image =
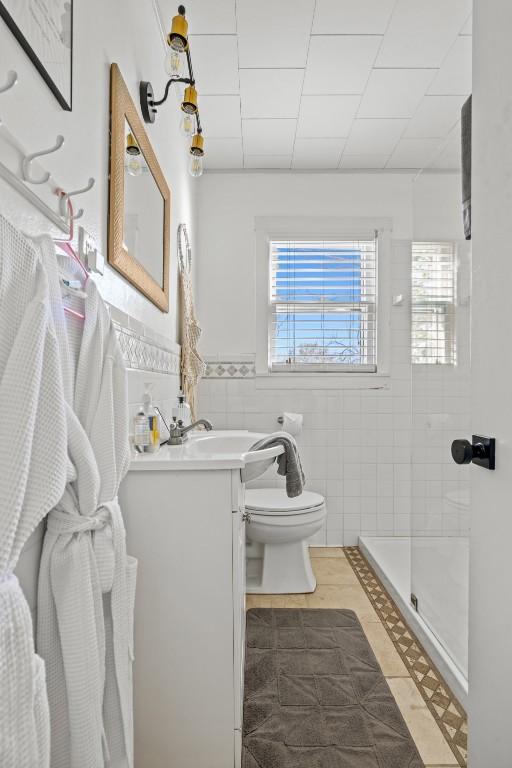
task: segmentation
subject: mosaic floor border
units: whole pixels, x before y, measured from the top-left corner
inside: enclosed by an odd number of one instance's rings
[[[461,767],[467,768],[467,716],[465,710],[446,684],[430,658],[406,623],[397,607],[362,554],[358,547],[344,547],[343,550],[356,576],[361,584],[426,704],[432,714],[449,746]]]

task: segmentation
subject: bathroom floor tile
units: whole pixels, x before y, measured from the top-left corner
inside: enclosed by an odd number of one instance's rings
[[[272,595],[272,608],[307,608],[306,595],[302,594],[289,594],[285,595]]]
[[[444,737],[422,698],[413,680],[409,678],[387,678],[388,684],[405,720],[422,758],[426,764],[435,765],[457,766],[458,764]]]
[[[368,599],[359,585],[318,585],[314,593],[306,595],[307,606],[310,608],[347,608],[355,611],[361,623],[379,621],[378,617],[371,605]]]
[[[345,555],[341,547],[309,547],[310,558],[335,558],[346,559]]]
[[[246,594],[245,604],[247,610],[251,608],[272,608],[272,595]]]
[[[345,559],[335,557],[331,558],[319,557],[321,558],[312,558],[312,566],[318,585],[326,585],[330,584],[339,585],[356,585],[361,589],[358,581],[349,562]]]
[[[403,662],[390,639],[385,629],[380,622],[364,622],[362,627],[383,672],[386,677],[409,677],[409,673]]]

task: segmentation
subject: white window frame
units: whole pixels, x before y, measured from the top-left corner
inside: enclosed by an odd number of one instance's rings
[[[302,386],[315,388],[352,387],[372,388],[377,385],[379,377],[389,378],[390,360],[390,326],[392,298],[391,293],[391,235],[392,223],[390,218],[292,217],[256,217],[255,222],[256,276],[255,286],[256,301],[256,375],[260,382],[272,380],[272,386],[281,384],[285,388],[293,381],[294,386]],[[323,371],[271,370],[270,353],[272,306],[270,302],[270,243],[274,240],[347,240],[366,233],[369,238],[373,237],[377,231],[377,371],[349,370]]]

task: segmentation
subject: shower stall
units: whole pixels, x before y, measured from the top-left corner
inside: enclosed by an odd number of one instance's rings
[[[421,173],[413,183],[413,217],[411,259],[410,315],[411,372],[410,409],[411,461],[407,479],[394,491],[403,497],[405,484],[410,500],[410,536],[360,536],[360,546],[437,667],[463,705],[467,700],[468,680],[468,613],[470,474],[466,467],[456,464],[451,455],[451,441],[471,434],[470,393],[471,249],[463,237],[459,174]]]

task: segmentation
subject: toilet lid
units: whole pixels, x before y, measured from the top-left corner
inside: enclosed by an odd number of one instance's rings
[[[260,488],[256,489],[247,489],[245,496],[245,508],[262,515],[291,514],[296,514],[305,513],[324,505],[324,497],[320,494],[309,491],[304,491],[300,496],[293,498],[288,497],[285,490],[280,488]]]

